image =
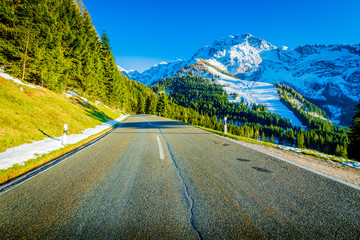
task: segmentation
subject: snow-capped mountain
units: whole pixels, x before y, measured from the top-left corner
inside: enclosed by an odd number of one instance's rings
[[[146,85],[151,85],[164,77],[173,76],[178,72],[180,71],[180,69],[186,66],[187,61],[181,60],[179,59],[171,63],[162,62],[151,67],[150,69],[146,70],[142,73],[132,70],[128,71],[124,70],[120,70],[120,66],[119,69],[123,74],[127,76],[131,79],[136,80]]]
[[[192,58],[187,61],[180,60],[165,64],[159,64],[145,71],[141,74],[135,71],[127,73],[130,78],[141,82],[145,84],[150,85],[165,77],[170,77],[186,69],[211,78],[210,74],[221,80],[225,80],[220,75],[230,76],[238,81],[243,80],[261,82],[270,84],[278,82],[289,85],[306,97],[314,101],[319,105],[326,106],[333,114],[333,119],[349,125],[354,104],[359,100],[360,92],[360,44],[348,45],[310,45],[300,46],[295,49],[284,47],[277,47],[264,40],[248,34],[233,36],[216,41],[212,44],[204,47],[197,51]],[[199,65],[204,70],[199,73]]]

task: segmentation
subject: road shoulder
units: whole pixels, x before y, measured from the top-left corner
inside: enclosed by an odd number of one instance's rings
[[[238,141],[244,145],[270,154],[290,161],[312,169],[323,173],[342,180],[355,185],[360,186],[360,170],[348,167],[344,167],[344,166],[338,163],[334,162],[328,162],[325,160],[308,155],[301,154],[262,145],[247,142],[243,141]]]

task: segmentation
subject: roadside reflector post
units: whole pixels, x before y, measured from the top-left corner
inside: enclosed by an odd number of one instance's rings
[[[66,124],[64,124],[63,135],[62,144],[65,145],[67,144],[67,137],[68,125]]]
[[[224,133],[227,134],[227,118],[225,115],[224,120]]]

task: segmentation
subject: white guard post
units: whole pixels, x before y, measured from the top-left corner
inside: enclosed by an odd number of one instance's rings
[[[63,136],[62,143],[64,145],[68,144],[67,143],[67,135],[68,125],[66,124],[64,124]]]
[[[225,115],[224,120],[224,124],[225,122],[224,129],[224,133],[227,134],[227,118]]]

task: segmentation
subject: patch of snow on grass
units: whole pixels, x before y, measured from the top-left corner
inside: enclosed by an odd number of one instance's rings
[[[0,154],[0,169],[6,169],[11,167],[16,164],[24,165],[25,162],[31,159],[35,159],[38,157],[56,150],[63,148],[62,141],[63,137],[50,138],[47,138],[43,140],[33,142],[28,144],[24,144],[19,146],[7,149],[6,151]],[[73,134],[67,136],[67,144],[74,144],[79,142],[91,136],[99,133],[113,126],[124,119],[128,117],[128,115],[122,115],[115,120],[105,122],[99,125],[94,128],[90,128],[86,129],[80,134]]]
[[[81,96],[74,92],[70,91],[66,91],[64,92],[66,96],[66,97],[71,98],[69,97],[74,97],[76,96],[83,100],[84,102],[88,103],[88,99],[85,98]]]
[[[4,73],[2,69],[0,69],[0,77],[10,80],[11,80],[17,84],[27,86],[27,87],[41,89],[46,91],[47,90],[43,88],[39,86],[38,86],[28,83],[23,82],[17,78],[11,76],[5,73]]]
[[[360,169],[360,163],[355,161],[350,160],[335,156],[322,153],[307,149],[302,149],[289,146],[277,145],[278,150],[279,149],[300,153],[304,153],[318,156],[319,157],[325,158],[327,162],[335,162],[340,164],[344,166],[347,166],[353,168]]]

